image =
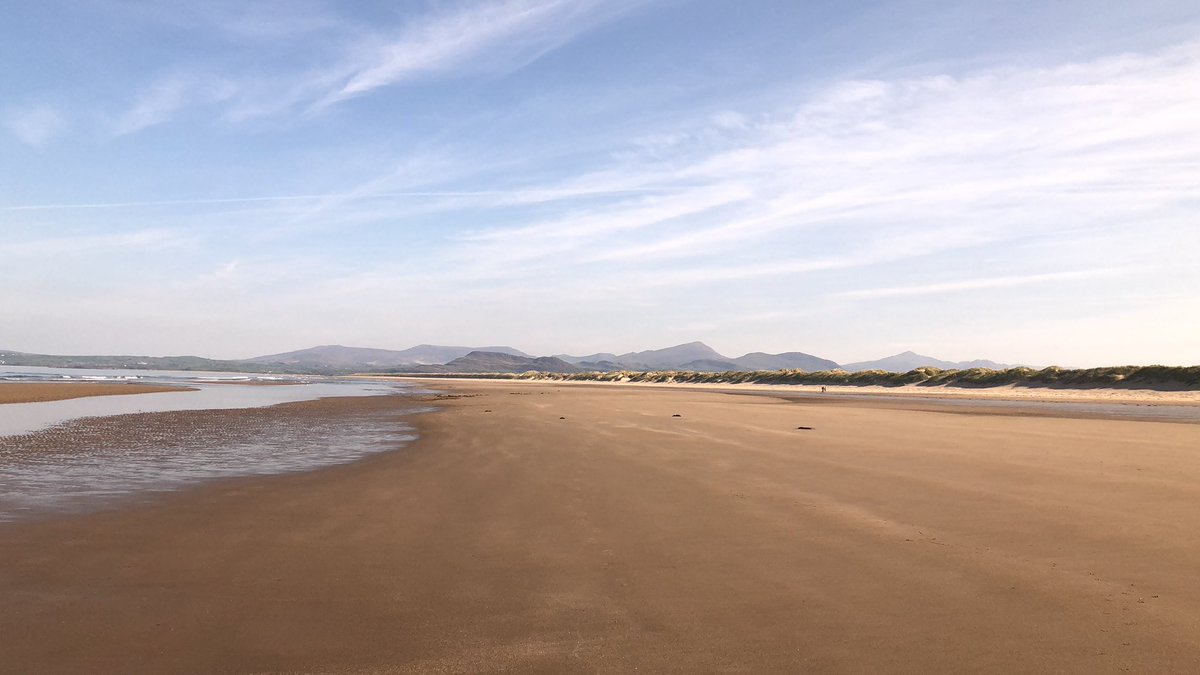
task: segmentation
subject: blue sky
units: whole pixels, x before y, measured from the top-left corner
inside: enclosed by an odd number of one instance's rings
[[[196,354],[231,359],[328,343],[398,349],[418,343],[509,344],[533,353],[627,351],[702,339],[725,354],[800,350],[847,363],[911,349],[949,359],[985,358],[1035,364],[1200,363],[1200,13],[1196,2],[856,2],[629,0],[506,0],[491,2],[142,2],[46,0],[6,3],[0,41],[0,347],[48,353]]]

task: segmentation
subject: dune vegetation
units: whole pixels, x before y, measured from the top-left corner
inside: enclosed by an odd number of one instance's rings
[[[525,379],[571,381],[670,383],[832,385],[857,386],[944,386],[970,388],[982,388],[1008,385],[1035,388],[1108,388],[1181,390],[1200,389],[1200,366],[1181,367],[1155,366],[1125,366],[1079,369],[1069,369],[1053,366],[1040,369],[1018,367],[999,370],[979,368],[957,370],[923,367],[901,373],[878,370],[851,372],[836,370],[810,372],[801,370],[705,372],[675,371],[625,371],[569,373],[537,373],[443,374],[444,377],[464,376],[503,379]]]

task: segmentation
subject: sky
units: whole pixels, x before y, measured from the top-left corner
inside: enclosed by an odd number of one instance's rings
[[[0,22],[0,348],[39,353],[177,355],[241,358],[326,344],[402,349],[419,343],[514,346],[532,354],[622,352],[702,340],[723,353],[803,351],[846,364],[909,350],[951,360],[982,358],[1033,365],[1200,364],[1200,6],[1195,1],[811,2],[796,0],[505,0],[407,2],[12,0]]]

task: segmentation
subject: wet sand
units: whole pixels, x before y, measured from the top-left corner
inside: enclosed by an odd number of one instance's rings
[[[2,382],[0,386],[0,404],[43,402],[96,396],[170,392],[179,391],[191,391],[190,387],[166,385],[156,385],[126,382],[116,383],[40,383]]]
[[[140,412],[73,419],[39,430],[17,435],[0,435],[0,522],[45,517],[65,512],[85,512],[140,500],[157,493],[184,489],[219,478],[287,473],[347,463],[372,453],[393,450],[413,437],[406,421],[413,411],[429,408],[402,396],[338,397],[261,407]],[[398,405],[397,397],[408,405]]]
[[[423,437],[405,449],[339,467],[277,477],[227,480],[123,509],[0,526],[0,663],[15,672],[173,673],[632,672],[1194,672],[1200,668],[1200,532],[1193,521],[1200,505],[1200,425],[970,414],[798,402],[697,390],[441,382],[443,411],[411,419]]]

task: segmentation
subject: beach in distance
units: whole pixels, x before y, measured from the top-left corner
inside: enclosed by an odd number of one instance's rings
[[[1200,667],[1200,588],[1194,582],[1200,535],[1193,522],[1200,503],[1200,424],[979,410],[902,396],[904,406],[838,396],[795,398],[707,389],[438,380],[422,400],[437,411],[402,417],[420,439],[343,464],[282,475],[230,478],[79,513],[52,513],[0,525],[0,665],[20,673],[814,672],[1057,672],[1066,673],[1193,672]],[[287,403],[252,414],[290,420],[382,415],[413,400],[376,395]],[[201,416],[226,416],[232,433],[240,422],[232,411],[160,412],[181,434]],[[117,441],[150,417],[120,416],[103,429]],[[73,452],[71,444],[47,440],[31,444],[45,452]]]
[[[186,387],[167,385],[124,382],[116,383],[52,383],[44,382],[32,383],[0,382],[0,404],[43,402],[95,396],[141,394],[186,391]]]

